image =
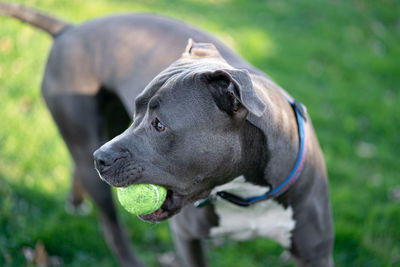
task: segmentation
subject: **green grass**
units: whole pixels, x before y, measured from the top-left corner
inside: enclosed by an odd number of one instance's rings
[[[334,257],[337,266],[400,266],[400,199],[391,198],[394,188],[400,185],[400,161],[398,155],[400,151],[400,3],[394,0],[370,1],[356,0],[329,1],[309,0],[290,1],[202,0],[151,0],[122,1],[30,0],[23,2],[75,23],[99,16],[117,12],[151,11],[168,15],[190,22],[217,35],[249,61],[267,73],[279,84],[307,105],[326,158],[330,179],[332,204],[335,222],[336,238]],[[40,95],[40,83],[51,40],[47,35],[10,18],[0,17],[0,266],[21,266],[25,261],[21,251],[24,246],[32,247],[41,239],[50,254],[60,256],[67,266],[116,266],[115,260],[109,251],[100,233],[95,209],[89,216],[70,216],[64,210],[65,199],[69,189],[72,164],[67,150]],[[271,241],[257,240],[249,242],[228,242],[223,246],[213,247],[209,254],[211,266],[280,266],[282,249]],[[148,225],[120,210],[130,231],[133,244],[144,261],[152,266],[156,265],[154,254],[166,252],[173,249],[167,223]]]

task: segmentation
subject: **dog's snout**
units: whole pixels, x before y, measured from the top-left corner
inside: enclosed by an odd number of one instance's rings
[[[114,164],[114,162],[118,159],[118,155],[115,153],[109,152],[102,149],[98,149],[93,153],[95,167],[100,173],[104,171]]]

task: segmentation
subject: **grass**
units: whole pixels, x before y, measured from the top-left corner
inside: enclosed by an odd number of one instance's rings
[[[400,63],[400,4],[393,0],[322,1],[318,0],[279,1],[211,0],[151,0],[122,1],[30,0],[20,2],[31,5],[75,23],[99,16],[117,12],[152,11],[181,19],[214,33],[249,61],[264,71],[306,105],[311,116],[326,158],[330,179],[332,204],[335,222],[336,238],[334,257],[337,266],[400,266],[400,199],[395,193],[400,191],[400,161],[398,155],[400,148]],[[69,189],[72,164],[67,150],[40,95],[40,82],[51,41],[47,35],[10,18],[0,17],[0,266],[22,266],[25,261],[21,250],[26,246],[34,247],[38,240],[42,241],[50,254],[60,256],[66,266],[115,266],[116,262],[107,247],[100,233],[95,210],[87,216],[70,216],[64,210],[65,199]],[[213,247],[209,254],[211,266],[271,266],[290,265],[281,261],[282,248],[266,239],[240,243],[228,241],[224,246]],[[173,247],[167,223],[148,225],[120,210],[121,214],[130,231],[132,242],[143,260],[152,267],[156,265],[154,254],[170,251]]]

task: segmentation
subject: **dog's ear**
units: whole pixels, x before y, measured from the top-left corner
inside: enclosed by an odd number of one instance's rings
[[[189,39],[185,50],[183,54],[182,53],[182,58],[193,58],[191,59],[199,58],[212,57],[216,57],[222,59],[223,59],[214,44],[210,43],[197,43],[195,42],[191,39]]]
[[[243,69],[223,69],[215,71],[206,72],[204,76],[214,99],[218,107],[230,115],[241,114],[247,115],[248,111],[257,117],[261,117],[266,107],[255,91],[248,71]]]

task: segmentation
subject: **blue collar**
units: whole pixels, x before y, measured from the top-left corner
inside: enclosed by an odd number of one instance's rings
[[[246,207],[258,202],[272,198],[275,198],[286,192],[291,185],[297,180],[301,173],[303,169],[306,158],[307,147],[306,146],[307,142],[306,141],[305,123],[306,117],[305,118],[306,108],[301,103],[292,99],[289,95],[284,94],[289,103],[292,107],[295,113],[297,122],[299,137],[299,149],[296,161],[294,166],[287,178],[280,184],[276,187],[262,195],[244,198],[235,195],[225,191],[221,191],[217,192],[218,196],[236,205]],[[195,204],[196,207],[202,207],[212,202],[212,198],[207,198],[209,199],[197,201]]]

